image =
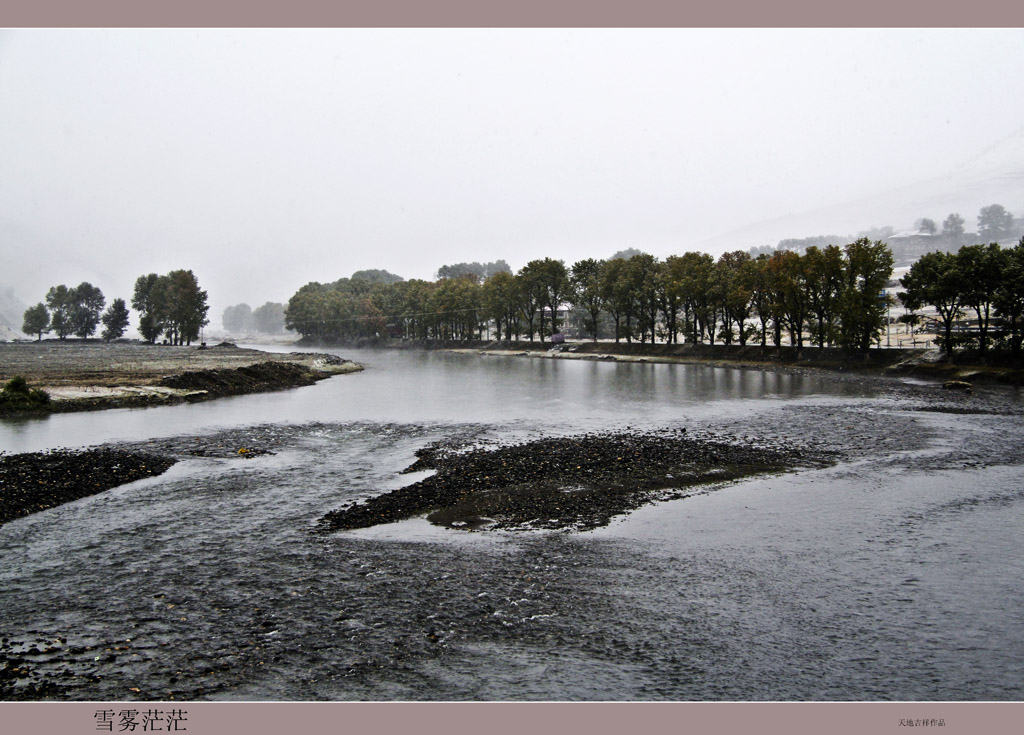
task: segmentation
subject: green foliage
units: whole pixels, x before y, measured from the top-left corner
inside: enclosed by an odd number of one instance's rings
[[[955,256],[941,251],[936,251],[925,255],[912,265],[909,272],[900,281],[905,291],[899,296],[904,306],[912,311],[919,309],[925,305],[935,306],[943,322],[945,336],[943,349],[949,354],[953,343],[951,335],[954,321],[960,316],[963,304],[961,279]]]
[[[251,307],[248,304],[242,303],[235,305],[226,307],[222,315],[222,325],[224,329],[233,334],[244,334],[250,331],[254,325]]]
[[[51,311],[50,330],[56,332],[59,338],[63,339],[72,334],[81,338],[87,338],[93,334],[100,320],[100,314],[105,304],[105,300],[101,290],[84,281],[76,287],[70,289],[63,284],[49,289],[45,300]]]
[[[591,258],[575,262],[570,271],[570,293],[569,297],[574,306],[588,314],[587,328],[593,340],[597,342],[598,322],[604,305],[604,301],[601,294],[601,271],[606,261],[599,261]]]
[[[253,323],[257,331],[263,334],[272,335],[284,334],[285,330],[284,304],[273,302],[266,302],[252,312],[252,317]]]
[[[375,269],[358,271],[352,274],[350,281],[361,281],[368,284],[390,284],[404,281],[402,277],[384,270]]]
[[[609,261],[614,260],[628,260],[637,255],[641,255],[643,252],[635,248],[626,248],[628,249],[621,250],[615,253],[608,258]]]
[[[994,302],[996,313],[1001,319],[1006,330],[1005,339],[1015,357],[1020,357],[1022,349],[1022,337],[1024,337],[1024,236],[1014,248],[1006,251],[1003,271],[995,292]]]
[[[841,242],[846,238],[833,235],[828,236],[815,236],[803,238],[792,238],[780,240],[774,250],[776,251],[789,250],[800,254],[804,253],[813,247],[819,248],[824,248],[837,242]],[[770,256],[774,253],[770,249],[766,254]],[[755,256],[760,253],[751,253]]]
[[[540,317],[540,335],[542,343],[548,334],[553,334],[559,331],[557,312],[563,301],[568,298],[570,290],[568,272],[562,260],[544,259],[531,261],[522,269],[521,273],[531,294],[536,300]],[[545,329],[545,315],[550,316],[550,331]]]
[[[44,303],[39,303],[35,306],[31,307],[24,312],[24,318],[22,331],[27,334],[34,334],[38,335],[38,340],[41,340],[42,334],[51,331],[50,322],[50,314]]]
[[[162,320],[159,283],[161,277],[154,273],[138,277],[135,283],[132,307],[140,313],[140,321],[139,330],[143,339],[153,344],[163,331],[164,327]]]
[[[117,298],[111,304],[101,318],[104,328],[102,335],[107,342],[121,337],[127,329],[129,322],[129,312],[123,299]]]
[[[324,342],[340,342],[379,337],[437,340],[464,340],[481,337],[486,331],[503,340],[546,337],[561,328],[559,310],[567,302],[575,306],[574,328],[597,340],[600,325],[612,326],[615,339],[678,341],[682,333],[693,343],[739,341],[742,345],[759,334],[763,345],[770,326],[776,346],[786,330],[793,344],[839,345],[862,350],[877,341],[885,319],[885,301],[878,298],[892,272],[892,255],[885,243],[863,239],[844,247],[810,245],[804,255],[787,250],[753,258],[742,250],[722,255],[717,261],[707,253],[689,252],[662,260],[638,251],[608,260],[584,259],[567,269],[562,261],[546,258],[529,261],[517,274],[501,270],[481,280],[474,271],[435,280],[368,284],[356,275],[326,284],[312,282],[297,290],[285,309],[285,324],[305,337]],[[750,322],[760,320],[760,329]]]
[[[994,204],[981,209],[978,216],[978,235],[981,240],[994,242],[1012,236],[1013,228],[1013,216],[1002,205]]]
[[[833,345],[838,338],[839,306],[844,284],[844,257],[842,249],[835,245],[829,245],[822,250],[816,247],[809,248],[804,256],[808,305],[809,311],[813,319],[812,330],[812,341],[819,346]]]
[[[520,307],[522,299],[521,284],[510,272],[499,271],[488,278],[482,286],[482,314],[485,319],[489,319],[495,322],[497,337],[501,340],[503,327],[506,340],[512,340],[514,335],[518,339],[521,314]]]
[[[469,263],[459,263],[441,266],[435,275],[438,279],[457,278],[468,276],[472,276],[480,283],[499,273],[511,274],[511,269],[503,259],[494,262],[484,263],[475,262]]]
[[[140,332],[146,340],[152,343],[162,334],[174,345],[189,344],[199,337],[201,328],[209,323],[207,316],[209,308],[207,292],[199,288],[198,281],[191,270],[175,270],[162,277],[152,273],[140,277],[136,280],[132,305],[140,314]]]
[[[0,391],[0,412],[11,412],[41,410],[47,407],[51,400],[49,394],[39,388],[30,388],[23,376],[14,376]]]
[[[74,335],[80,338],[87,338],[93,334],[98,326],[105,303],[105,299],[100,289],[91,285],[87,281],[72,289],[71,329]]]
[[[745,346],[748,336],[744,326],[751,313],[751,288],[744,276],[746,266],[752,259],[749,253],[743,251],[725,252],[716,263],[717,294],[720,300],[720,313],[722,321],[721,337],[725,344],[731,344],[734,337],[738,337],[740,344]],[[734,327],[738,330],[734,334]]]
[[[975,311],[979,324],[979,349],[983,355],[987,351],[989,327],[998,292],[1003,281],[1004,269],[1007,261],[1006,254],[996,242],[988,245],[973,245],[962,247],[956,255],[956,268],[959,273],[960,292],[963,303]]]
[[[72,325],[71,321],[72,299],[70,292],[66,285],[61,284],[50,288],[46,297],[46,304],[49,308],[51,315],[50,330],[56,333],[59,339],[66,339],[67,335],[71,333]]]
[[[839,315],[840,321],[839,340],[840,346],[849,349],[867,350],[874,342],[878,341],[880,332],[885,328],[888,301],[883,292],[892,274],[893,268],[893,256],[888,247],[881,241],[870,242],[866,237],[845,246],[844,288],[839,301]]]
[[[956,241],[964,235],[965,231],[964,227],[965,221],[963,217],[958,213],[951,213],[943,222],[942,234],[946,238]]]

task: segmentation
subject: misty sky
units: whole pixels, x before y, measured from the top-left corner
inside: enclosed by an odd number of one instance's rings
[[[545,255],[571,262],[633,246],[660,256],[700,248],[701,241],[753,222],[842,202],[940,174],[1024,126],[1024,33],[1020,29],[892,31],[854,30],[182,30],[0,30],[0,287],[12,286],[27,304],[41,300],[48,285],[92,280],[107,296],[128,298],[137,275],[189,267],[210,293],[212,322],[233,302],[284,301],[306,281],[331,281],[363,268],[383,268],[405,277],[429,278],[446,262],[505,259],[514,269]]]

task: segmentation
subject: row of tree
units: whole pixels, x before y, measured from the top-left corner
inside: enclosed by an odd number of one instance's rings
[[[584,332],[596,341],[606,323],[615,340],[745,344],[751,339],[781,344],[784,331],[793,345],[813,344],[868,349],[885,325],[887,303],[883,291],[892,273],[893,257],[886,244],[862,239],[844,246],[810,247],[803,254],[784,250],[755,257],[740,250],[717,258],[693,251],[661,260],[633,250],[607,260],[584,259],[567,268],[563,261],[547,258],[531,261],[516,273],[499,271],[483,280],[471,274],[429,282],[420,280],[370,283],[354,275],[329,284],[311,283],[301,288],[290,300],[286,310],[286,325],[307,337],[323,341],[343,341],[376,336],[450,340],[482,338],[486,331],[503,340],[546,338],[563,330],[567,304]]]
[[[139,330],[145,340],[154,343],[162,334],[172,344],[189,344],[199,336],[200,329],[208,323],[207,292],[200,289],[193,271],[177,270],[162,276],[151,274],[138,277],[131,306],[140,314]],[[25,310],[22,331],[42,338],[43,334],[53,332],[62,340],[72,335],[84,339],[93,336],[100,322],[105,326],[101,336],[108,341],[121,337],[128,327],[130,315],[124,300],[117,297],[104,313],[105,299],[100,289],[86,282],[72,288],[62,285],[51,287],[44,302]]]
[[[1013,215],[1003,206],[998,203],[981,208],[977,217],[977,238],[982,241],[998,241],[1018,236]],[[966,221],[959,213],[952,213],[943,221],[941,231],[935,221],[929,218],[922,218],[915,223],[919,233],[937,236],[952,240],[962,240],[966,235],[965,227]]]
[[[948,249],[954,249],[970,242],[989,242],[1014,239],[1024,235],[1024,221],[1017,219],[1002,204],[994,204],[981,208],[977,216],[976,234],[966,232],[966,219],[957,212],[950,213],[939,226],[933,218],[919,218],[914,224],[914,230],[920,235],[927,235],[946,245]],[[778,250],[791,250],[800,253],[813,246],[823,248],[832,243],[864,238],[887,241],[898,232],[893,226],[871,227],[852,238],[829,235],[782,239],[777,244],[751,247],[747,252],[753,257],[765,254],[769,255]]]
[[[913,312],[927,305],[936,308],[943,327],[943,338],[939,341],[948,356],[958,347],[976,347],[984,358],[993,341],[1006,345],[1015,357],[1020,357],[1024,332],[1024,237],[1015,247],[1005,249],[997,243],[969,245],[960,248],[956,253],[932,252],[924,255],[912,265],[907,275],[900,280],[905,291],[899,295],[904,305]],[[957,320],[971,311],[976,318],[976,326],[967,331],[954,331]]]
[[[277,335],[285,333],[285,326],[284,305],[276,302],[268,302],[253,310],[248,304],[243,303],[227,307],[222,314],[222,325],[224,329],[234,334],[247,334],[253,331],[269,335]]]
[[[27,309],[24,314],[22,331],[27,334],[35,334],[40,341],[43,334],[54,332],[61,341],[72,335],[83,339],[92,336],[101,322],[105,325],[101,336],[108,341],[121,337],[127,328],[129,321],[129,312],[123,299],[116,298],[104,313],[105,298],[100,289],[87,282],[83,282],[77,286],[70,288],[63,284],[49,288],[45,301]]]

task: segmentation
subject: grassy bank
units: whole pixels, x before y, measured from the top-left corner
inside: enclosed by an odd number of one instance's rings
[[[207,348],[124,343],[113,343],[49,340],[32,343],[0,343],[0,385],[8,385],[16,379],[24,379],[28,386],[47,395],[50,400],[21,405],[14,402],[0,403],[0,415],[26,415],[111,408],[137,407],[199,401],[226,396],[273,391],[308,385],[333,375],[359,371],[361,366],[333,355],[302,353],[272,353],[226,345]]]

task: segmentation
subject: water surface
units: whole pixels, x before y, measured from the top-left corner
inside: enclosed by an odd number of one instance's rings
[[[66,699],[587,700],[1020,700],[1024,694],[1024,550],[1019,531],[1024,521],[1019,459],[1024,427],[1019,413],[935,413],[880,386],[811,375],[673,365],[600,363],[436,353],[346,352],[368,368],[303,389],[182,406],[65,415],[0,425],[4,446],[23,450],[124,440],[185,445],[266,446],[275,454],[251,458],[187,458],[166,473],[0,526],[0,635],[4,656],[20,655]],[[589,533],[470,534],[432,527],[422,519],[322,537],[309,533],[324,512],[414,479],[399,474],[426,443],[453,438],[507,440],[539,434],[677,424],[746,441],[785,442],[843,450],[836,466],[737,482],[643,509]]]

